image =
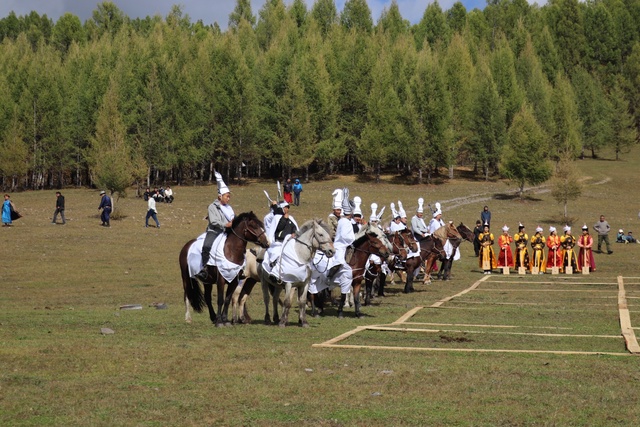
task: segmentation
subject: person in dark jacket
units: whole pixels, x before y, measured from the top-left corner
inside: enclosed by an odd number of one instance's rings
[[[295,206],[299,206],[300,202],[300,197],[301,193],[303,190],[302,184],[301,184],[299,179],[296,179],[294,184],[293,186],[294,204]]]
[[[488,206],[485,205],[481,214],[480,221],[481,219],[481,224],[489,224],[490,227],[491,217],[491,213],[489,210]]]
[[[100,193],[101,197],[101,201],[98,210],[102,210],[101,217],[102,224],[101,225],[106,227],[110,227],[110,216],[112,209],[112,204],[111,199],[103,189]]]
[[[60,214],[61,216],[63,226],[66,223],[64,211],[65,209],[65,199],[63,195],[59,191],[55,193],[56,195],[56,206],[52,222],[52,224],[56,224],[57,222],[57,215]]]

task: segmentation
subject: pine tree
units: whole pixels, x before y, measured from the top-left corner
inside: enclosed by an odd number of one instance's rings
[[[582,188],[577,171],[575,167],[573,157],[569,154],[563,154],[556,166],[556,170],[553,176],[551,195],[557,203],[563,205],[563,214],[568,223],[568,202],[576,200],[581,196]]]
[[[612,89],[609,96],[611,101],[612,109],[611,121],[613,146],[616,154],[616,160],[618,160],[621,153],[628,153],[632,145],[638,142],[638,132],[634,125],[634,121],[629,111],[629,103],[625,98],[625,94],[617,82]]]

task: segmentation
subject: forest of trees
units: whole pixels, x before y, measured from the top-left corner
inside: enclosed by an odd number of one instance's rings
[[[524,0],[488,0],[485,9],[468,11],[460,1],[445,11],[434,1],[415,26],[402,17],[395,0],[375,24],[366,0],[347,0],[342,11],[337,10],[334,0],[315,0],[310,8],[302,1],[268,0],[256,15],[249,0],[238,0],[224,32],[217,26],[194,22],[176,5],[167,17],[129,18],[111,2],[101,2],[86,23],[68,12],[54,22],[45,15],[7,16],[0,20],[0,180],[5,189],[34,189],[100,185],[115,191],[135,183],[145,185],[210,181],[214,168],[230,179],[335,173],[400,174],[412,181],[427,182],[439,173],[454,178],[454,166],[470,166],[480,179],[500,175],[523,185],[547,181],[556,164],[598,154],[607,146],[619,157],[637,143],[640,120],[640,0],[551,0],[541,8]]]

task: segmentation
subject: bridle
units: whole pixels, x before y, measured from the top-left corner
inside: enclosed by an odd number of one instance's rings
[[[250,240],[240,235],[236,232],[235,228],[231,228],[232,233],[241,240],[246,243],[251,242],[259,242],[261,236],[265,234],[266,232],[263,227],[259,227],[261,231],[260,233],[256,233],[248,224],[250,222],[254,220],[251,218],[245,218],[242,222],[244,225],[244,229],[242,232],[243,236],[247,232],[254,236],[255,240]]]

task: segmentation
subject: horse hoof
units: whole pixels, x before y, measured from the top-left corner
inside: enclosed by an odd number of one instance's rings
[[[278,322],[278,326],[281,328],[285,328],[286,327],[286,323],[284,323],[280,322],[279,324]]]
[[[215,326],[217,328],[221,328],[225,326],[223,323],[216,323]]]
[[[308,322],[304,321],[306,322],[303,322],[299,325],[303,328],[308,328],[309,326]]]
[[[344,318],[344,314],[341,312],[339,312],[337,316],[339,319],[343,319]]]

